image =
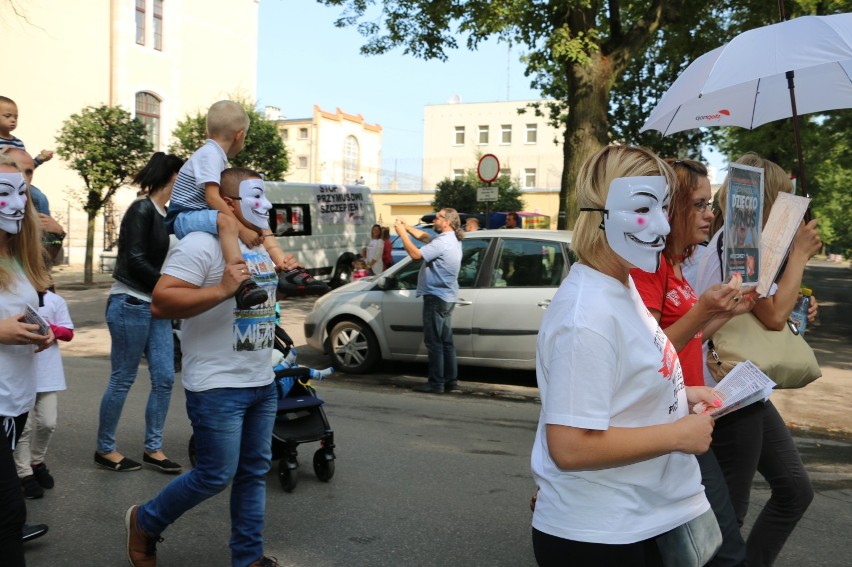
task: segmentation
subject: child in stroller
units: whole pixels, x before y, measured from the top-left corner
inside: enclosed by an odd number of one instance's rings
[[[279,394],[278,407],[272,435],[272,460],[278,460],[278,476],[283,489],[287,492],[293,492],[298,481],[298,471],[297,448],[299,444],[320,441],[320,447],[313,455],[313,468],[318,479],[324,482],[330,481],[334,474],[334,435],[323,409],[324,402],[316,396],[310,380],[321,380],[332,374],[333,368],[318,370],[298,365],[296,361],[297,354],[292,340],[283,328],[276,325],[272,363]],[[194,436],[189,440],[189,457],[193,467],[196,463]]]

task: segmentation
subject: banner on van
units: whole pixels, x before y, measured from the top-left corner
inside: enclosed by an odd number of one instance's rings
[[[363,224],[366,218],[365,207],[366,199],[364,191],[365,187],[336,185],[318,185],[315,190],[315,195],[318,207],[320,223],[337,224]]]

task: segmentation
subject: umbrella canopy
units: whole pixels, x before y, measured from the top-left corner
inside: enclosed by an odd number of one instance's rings
[[[738,126],[752,129],[769,122],[802,114],[852,107],[852,13],[827,16],[806,16],[744,32],[725,45],[703,55],[694,61],[665,93],[640,131],[657,130],[664,135],[695,128],[713,126]],[[789,71],[795,75],[795,112],[788,89]]]

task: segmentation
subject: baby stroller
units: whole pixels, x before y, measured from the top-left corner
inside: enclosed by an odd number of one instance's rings
[[[290,337],[280,326],[275,327],[275,354],[273,358],[273,368],[279,395],[277,412],[272,434],[272,460],[278,460],[278,478],[285,492],[293,492],[298,482],[298,444],[320,441],[320,447],[313,455],[313,467],[318,480],[329,482],[335,473],[334,435],[323,409],[324,402],[316,396],[314,389],[310,384],[310,379],[321,380],[332,373],[333,369],[318,370],[296,365],[296,350]],[[196,463],[194,437],[189,440],[189,457],[193,467]]]

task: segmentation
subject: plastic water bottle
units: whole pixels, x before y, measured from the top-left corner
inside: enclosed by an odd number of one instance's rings
[[[798,300],[790,316],[790,321],[797,327],[799,335],[804,335],[807,322],[807,315],[810,305],[811,297],[813,293],[811,289],[805,287],[801,287],[800,292],[801,296]]]

